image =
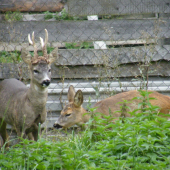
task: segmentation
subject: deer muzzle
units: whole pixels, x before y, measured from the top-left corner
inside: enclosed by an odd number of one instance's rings
[[[40,84],[44,87],[48,87],[50,85],[51,81],[49,80],[45,80]]]
[[[59,123],[54,123],[53,127],[59,129],[64,127],[58,124]]]

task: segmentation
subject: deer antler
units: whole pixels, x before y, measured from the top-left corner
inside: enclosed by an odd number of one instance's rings
[[[42,45],[43,56],[46,58],[48,58],[47,50],[46,46],[47,48],[48,38],[48,32],[45,28],[45,42],[44,44],[43,38],[40,37],[41,47]]]
[[[34,35],[34,31],[32,34],[32,39],[31,41],[30,34],[28,34],[28,40],[31,45],[33,45],[34,49],[34,57],[37,58],[38,56],[36,43],[35,45]]]

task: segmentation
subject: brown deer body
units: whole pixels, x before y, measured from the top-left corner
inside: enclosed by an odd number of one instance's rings
[[[10,123],[16,131],[18,136],[20,137],[28,135],[29,139],[36,140],[38,139],[38,127],[39,123],[43,123],[46,119],[46,104],[48,93],[48,87],[50,83],[51,79],[51,63],[55,61],[57,54],[58,48],[54,49],[51,54],[47,54],[46,46],[48,39],[48,33],[45,29],[46,34],[45,39],[45,44],[42,38],[40,38],[41,43],[43,51],[43,56],[38,56],[37,49],[36,45],[34,41],[34,32],[32,35],[32,41],[29,35],[29,43],[34,46],[34,58],[25,49],[21,51],[21,56],[25,63],[28,64],[30,72],[30,87],[28,88],[25,84],[18,80],[14,79],[9,79],[3,80],[0,84],[0,134],[3,140],[3,143],[5,143],[8,137],[6,130],[6,125]]]
[[[57,122],[55,122],[54,127],[59,128],[66,128],[70,127],[74,125],[81,125],[85,123],[89,120],[90,116],[89,114],[84,114],[86,115],[83,114],[88,112],[81,106],[83,102],[83,95],[81,90],[78,90],[76,94],[74,88],[75,87],[71,86],[70,87],[68,92],[68,96],[69,104],[67,104],[61,112],[60,116]],[[104,114],[108,116],[110,111],[113,116],[113,117],[118,118],[122,116],[122,112],[116,112],[120,110],[120,106],[123,104],[118,102],[123,102],[124,100],[128,101],[132,101],[131,102],[126,104],[126,106],[128,106],[127,110],[123,114],[123,116],[128,117],[130,117],[130,113],[129,115],[128,112],[138,108],[138,106],[139,102],[143,102],[139,99],[131,100],[135,97],[139,97],[140,93],[136,90],[131,90],[133,91],[123,92],[115,95],[98,102],[93,106],[97,108],[95,112],[99,112]],[[160,113],[169,114],[170,108],[170,97],[166,96],[154,91],[150,91],[153,92],[148,96],[156,99],[154,100],[150,100],[150,104],[158,106],[160,107]]]

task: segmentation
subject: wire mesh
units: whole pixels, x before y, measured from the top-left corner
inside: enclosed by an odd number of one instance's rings
[[[20,57],[20,52],[22,48],[27,48],[30,52],[34,49],[28,44],[27,35],[34,31],[39,53],[41,53],[41,49],[39,41],[39,37],[44,37],[44,29],[48,29],[49,35],[48,53],[50,53],[55,47],[59,47],[59,56],[52,68],[52,82],[48,90],[49,94],[47,105],[48,114],[49,128],[56,121],[60,112],[67,101],[67,92],[70,85],[74,85],[76,90],[81,89],[84,95],[84,101],[83,105],[85,109],[90,96],[92,104],[116,93],[136,89],[149,89],[158,91],[164,94],[168,95],[170,87],[170,83],[169,79],[170,71],[169,63],[170,57],[170,5],[169,0],[148,0],[144,1],[134,0],[117,0],[113,1],[93,0],[80,1],[78,0],[56,1],[52,0],[46,1],[35,1],[18,0],[11,2],[1,1],[0,8],[1,13],[0,18],[0,73],[1,79],[14,77],[28,83],[29,81],[29,72],[27,67],[22,61]]]

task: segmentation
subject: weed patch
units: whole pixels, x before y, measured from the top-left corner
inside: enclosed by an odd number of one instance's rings
[[[7,152],[1,149],[0,158],[0,169],[55,169],[81,170],[88,169],[93,170],[109,169],[113,170],[128,169],[143,169],[147,170],[154,169],[154,170],[161,169],[170,169],[170,121],[157,115],[155,111],[155,107],[150,105],[149,110],[145,108],[145,104],[148,105],[147,100],[146,103],[142,104],[143,114],[137,112],[136,116],[128,118],[121,118],[113,123],[107,123],[112,120],[111,116],[106,116],[102,119],[100,119],[102,113],[95,113],[88,122],[86,130],[82,131],[76,134],[72,130],[72,134],[67,134],[71,137],[61,138],[57,141],[47,140],[41,138],[36,142],[30,143],[27,139],[21,141],[22,145],[18,144],[12,147]],[[95,112],[95,108],[91,108],[91,112]],[[148,96],[142,93],[143,96]]]

